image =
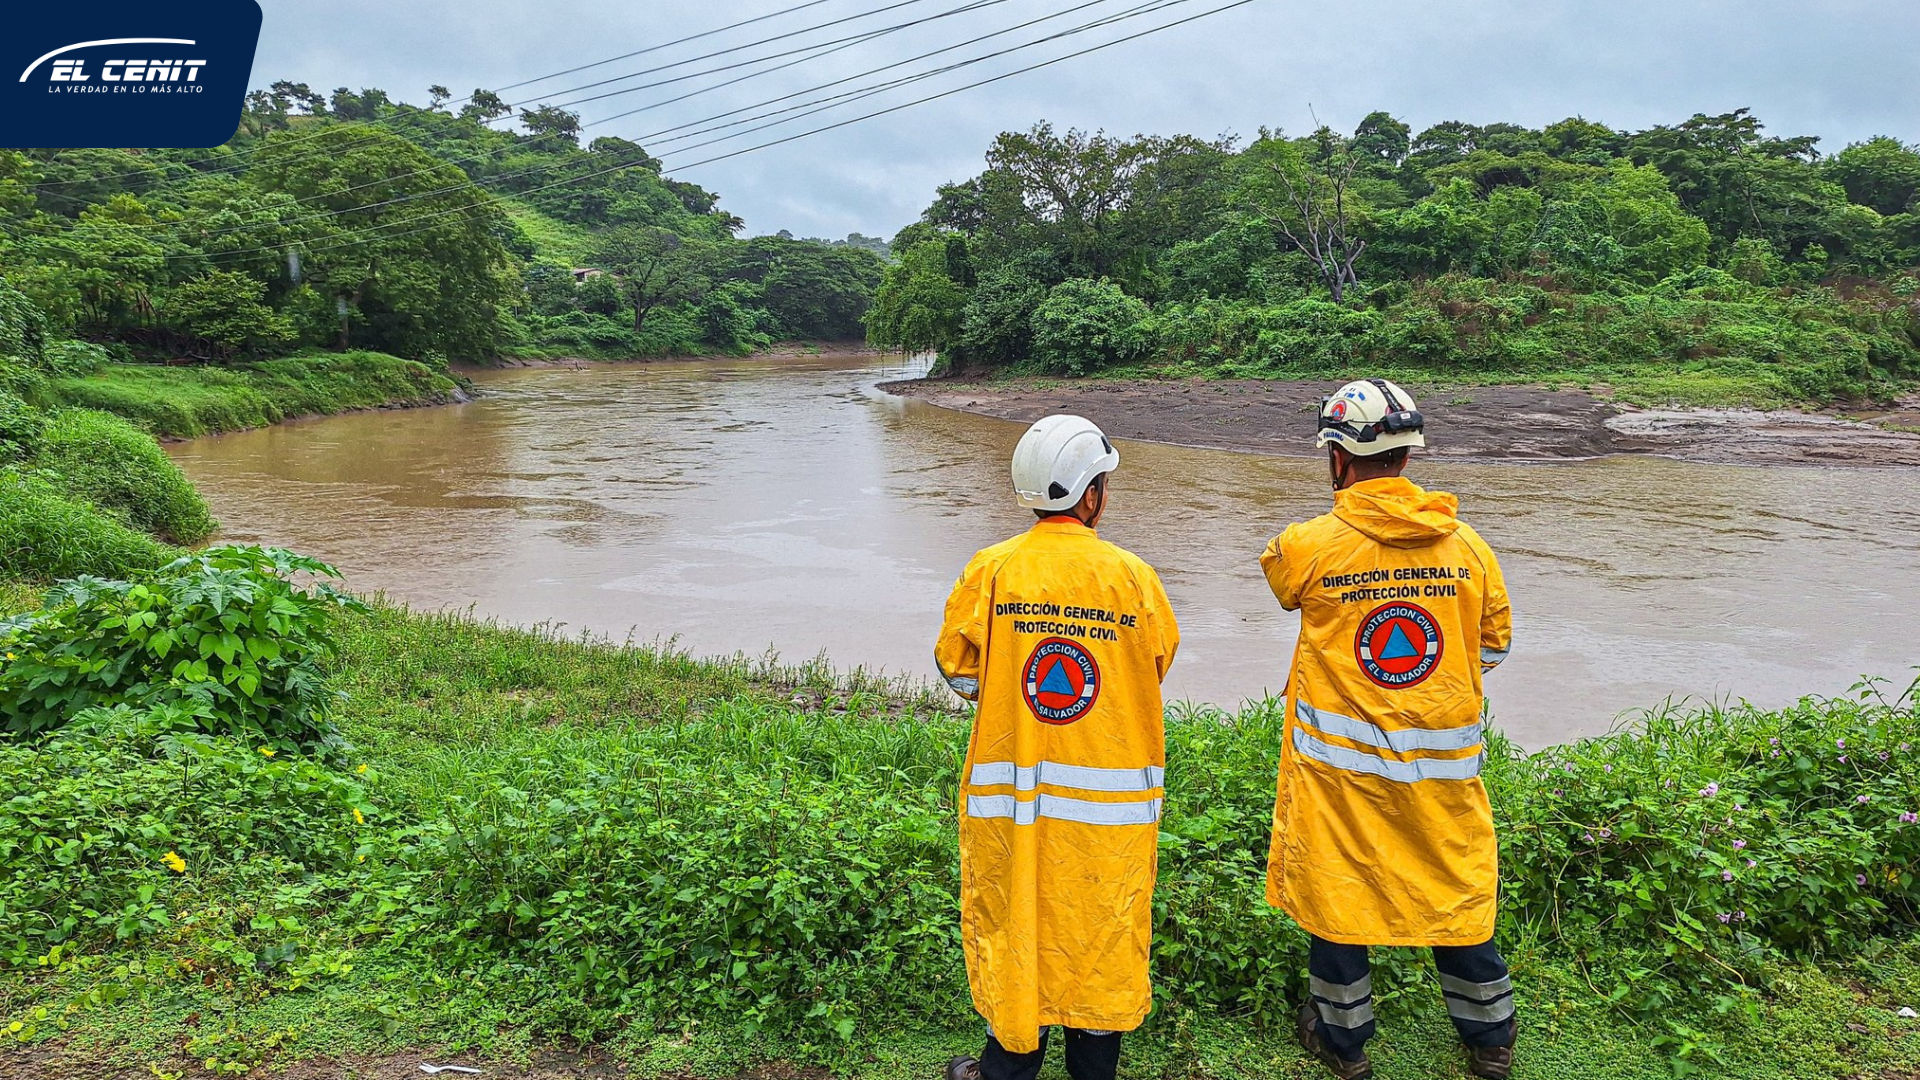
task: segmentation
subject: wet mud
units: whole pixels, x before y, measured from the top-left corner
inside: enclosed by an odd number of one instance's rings
[[[1851,467],[1920,467],[1920,398],[1849,417],[1793,411],[1634,409],[1588,393],[1517,386],[1417,390],[1428,425],[1428,457],[1461,460],[1571,460],[1622,454],[1649,454],[1717,464],[1762,465],[1843,465]],[[1293,456],[1312,454],[1316,404],[1327,383],[1247,380],[1093,380],[1081,382],[990,382],[937,379],[887,382],[880,389],[951,409],[1026,423],[1055,411],[1087,415],[1114,437],[1210,449]]]

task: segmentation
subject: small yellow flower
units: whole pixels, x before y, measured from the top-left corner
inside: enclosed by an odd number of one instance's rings
[[[352,813],[356,824],[365,825],[365,819],[359,808],[353,808]]]
[[[264,746],[257,749],[261,755],[271,758],[275,756],[277,752],[274,748]]]
[[[8,652],[5,654],[7,660],[11,661],[16,658],[14,652]]]
[[[364,863],[366,858],[364,854],[360,854],[362,855],[357,856],[357,861],[363,863]]]
[[[177,852],[169,851],[161,860],[168,868],[177,873],[182,873],[186,871],[187,865],[184,860]]]
[[[355,770],[356,774],[365,774],[368,768],[368,764],[362,763]]]

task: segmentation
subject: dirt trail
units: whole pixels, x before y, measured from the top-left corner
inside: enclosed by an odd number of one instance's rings
[[[1636,410],[1580,391],[1554,391],[1522,386],[1413,389],[1428,420],[1429,455],[1444,459],[1564,460],[1619,454],[1653,454],[1724,464],[1920,467],[1920,433],[1896,428],[1920,425],[1920,396],[1858,419],[1790,411],[1720,410]],[[939,379],[883,383],[881,389],[948,408],[1026,422],[1057,411],[1085,414],[1115,437],[1234,451],[1286,455],[1311,455],[1316,403],[1329,384],[1251,380],[1103,380],[1079,382],[987,382]]]

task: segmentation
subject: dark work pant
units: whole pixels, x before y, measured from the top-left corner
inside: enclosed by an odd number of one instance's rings
[[[1066,1028],[1065,1067],[1072,1080],[1114,1080],[1117,1070],[1122,1033],[1112,1032],[1096,1035],[1085,1031]],[[1042,1068],[1050,1029],[1041,1028],[1039,1049],[1022,1055],[1010,1053],[990,1033],[979,1061],[981,1080],[1035,1080]]]
[[[1508,966],[1491,941],[1473,947],[1436,946],[1432,949],[1449,1014],[1463,1042],[1470,1046],[1489,1047],[1511,1045],[1514,1008]],[[1364,1045],[1375,1033],[1368,953],[1366,946],[1334,944],[1314,936],[1310,941],[1309,962],[1310,988],[1322,1039],[1333,1052],[1348,1061],[1360,1058]]]

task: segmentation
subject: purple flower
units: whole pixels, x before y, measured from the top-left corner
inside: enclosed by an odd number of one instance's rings
[[[1910,743],[1906,742],[1902,742],[1899,746],[1899,751],[1905,752],[1910,749]]]
[[[1584,834],[1584,838],[1586,842],[1591,843],[1595,841],[1594,835],[1589,831]]]
[[[1770,745],[1777,746],[1781,743],[1778,737],[1770,737],[1769,741]]]
[[[1604,828],[1600,830],[1599,836],[1603,839],[1607,839],[1611,838],[1612,834],[1610,830]]]
[[[1571,773],[1575,771],[1575,766],[1570,762],[1563,765],[1563,771]]]
[[[1604,771],[1607,773],[1611,773],[1613,770],[1613,766],[1610,764],[1606,764],[1604,767]]]
[[[1721,877],[1724,882],[1731,882],[1734,878],[1734,872],[1731,870],[1723,870]]]
[[[1720,785],[1716,782],[1710,782],[1707,786],[1700,790],[1699,795],[1710,798],[1716,796],[1720,789]]]
[[[1553,794],[1556,797],[1562,797],[1564,793],[1563,789],[1554,789]]]
[[[1750,858],[1746,860],[1746,868],[1752,869],[1757,867],[1757,861]]]
[[[1848,756],[1844,754],[1838,756],[1838,761],[1841,763],[1846,763],[1848,760]]]
[[[1733,917],[1735,922],[1744,922],[1747,916],[1745,910],[1740,910],[1735,912]]]
[[[1745,809],[1744,804],[1736,803],[1733,808],[1734,812],[1744,812]]]
[[[1772,752],[1771,757],[1778,758],[1782,756],[1782,752],[1780,750],[1776,749]]]
[[[1732,846],[1735,850],[1742,850],[1747,846],[1747,842],[1743,839],[1737,839],[1733,841]]]
[[[1717,916],[1718,920],[1723,923],[1728,923],[1731,921],[1732,917],[1731,913],[1719,913]]]
[[[1890,756],[1889,752],[1885,751],[1880,751],[1877,755],[1878,760],[1885,762],[1889,760]]]
[[[1920,823],[1920,815],[1910,811],[1899,814],[1898,820],[1903,824],[1911,824]]]
[[[1866,794],[1857,795],[1856,802],[1860,804],[1867,804],[1870,800],[1870,796]]]
[[[1856,875],[1856,885],[1863,887],[1867,885],[1867,877],[1863,874]]]
[[[1836,739],[1836,749],[1845,749],[1846,743],[1844,739]]]

